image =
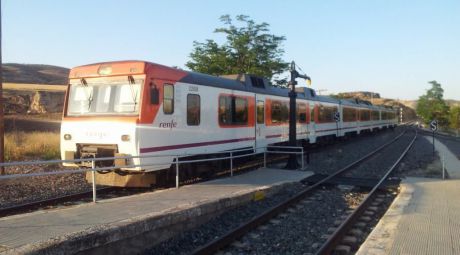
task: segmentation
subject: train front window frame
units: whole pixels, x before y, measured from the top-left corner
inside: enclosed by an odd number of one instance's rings
[[[138,115],[140,107],[140,96],[142,89],[143,80],[138,79],[131,83],[127,81],[100,81],[94,82],[86,80],[84,85],[79,82],[74,82],[69,85],[69,93],[66,114],[68,116],[89,116],[112,115]]]
[[[174,113],[174,86],[171,84],[167,84],[166,82],[163,86],[163,110],[164,114],[168,114],[169,115]]]

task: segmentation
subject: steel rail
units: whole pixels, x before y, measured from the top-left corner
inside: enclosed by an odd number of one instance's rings
[[[82,192],[50,198],[51,199],[45,199],[28,203],[21,204],[7,207],[3,208],[0,208],[0,218],[5,216],[17,214],[19,212],[31,211],[38,208],[48,206],[54,205],[79,199],[87,198],[90,199],[92,195],[92,191]],[[98,192],[109,192],[114,190],[118,187],[105,187],[100,189],[99,187]]]
[[[377,190],[382,186],[385,181],[407,153],[414,143],[417,137],[417,131],[416,129],[414,137],[409,144],[401,154],[399,158],[395,162],[387,171],[386,173],[376,185],[366,196],[365,198],[360,204],[345,220],[334,232],[326,241],[320,248],[316,254],[325,255],[331,254],[334,250],[337,245],[341,242],[342,238],[346,235],[348,231],[367,207],[371,201],[371,198],[375,195]]]
[[[3,217],[17,214],[21,212],[25,212],[32,211],[36,210],[36,209],[48,206],[56,205],[67,202],[71,202],[74,200],[89,198],[92,196],[92,191],[81,192],[72,194],[59,196],[48,199],[44,199],[37,201],[1,208],[0,209],[0,218]],[[243,166],[238,168],[238,172],[240,170],[252,169],[255,166],[259,165],[264,162],[261,160],[257,160],[259,161],[252,162],[252,165]],[[104,187],[97,189],[97,192],[109,192],[118,189],[118,187]],[[274,159],[270,161],[275,161],[280,159]],[[231,170],[227,170],[223,172],[228,172]]]
[[[339,170],[311,186],[301,191],[292,197],[270,208],[264,212],[243,223],[239,226],[231,230],[222,236],[194,250],[191,254],[212,254],[225,247],[251,230],[268,221],[291,206],[297,203],[309,194],[331,179],[361,163],[396,141],[406,133],[406,130],[390,141],[382,145],[373,151],[367,154],[361,158],[351,163]]]

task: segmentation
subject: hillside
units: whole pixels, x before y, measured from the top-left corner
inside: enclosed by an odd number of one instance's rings
[[[68,76],[70,70],[67,68],[49,65],[33,64],[24,64],[8,63],[3,65],[3,82],[8,83],[16,83],[39,84],[63,85],[67,84]]]
[[[375,105],[379,105],[392,106],[396,108],[403,108],[403,117],[404,121],[406,120],[415,119],[416,115],[415,111],[415,107],[416,101],[404,100],[398,100],[385,98],[381,98],[379,93],[358,91],[359,92],[347,92],[336,94],[338,95],[332,95],[337,98],[355,98],[372,102]]]

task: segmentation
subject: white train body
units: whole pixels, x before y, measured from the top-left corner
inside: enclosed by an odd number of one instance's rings
[[[237,77],[217,77],[180,70],[142,61],[128,61],[96,64],[74,68],[70,74],[70,83],[66,98],[65,110],[61,128],[61,150],[63,159],[123,156],[141,156],[125,162],[119,167],[124,170],[139,172],[150,172],[169,168],[176,156],[243,149],[245,148],[261,152],[268,145],[285,143],[288,139],[288,90],[271,87],[262,79],[245,75]],[[297,103],[298,109],[297,140],[305,144],[314,143],[325,137],[343,136],[349,133],[357,133],[395,126],[397,122],[396,112],[391,109],[315,95],[311,89],[303,88],[298,91]],[[341,117],[339,121],[334,120],[337,111]],[[114,165],[113,161],[108,161],[106,165]],[[370,118],[366,117],[365,111],[369,112]]]

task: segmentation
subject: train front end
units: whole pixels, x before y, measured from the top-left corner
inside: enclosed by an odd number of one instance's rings
[[[72,69],[70,73],[65,105],[61,127],[61,157],[65,160],[81,159],[81,161],[64,163],[65,166],[92,167],[92,158],[135,156],[139,154],[137,131],[137,124],[140,119],[146,77],[145,70],[145,63],[133,61],[134,62],[122,62],[106,63],[83,66]],[[115,186],[130,186],[126,183],[133,180],[124,180],[127,173],[133,173],[141,171],[138,158],[124,159],[95,161],[96,167],[116,167],[117,171],[100,171],[98,177],[98,183]]]

